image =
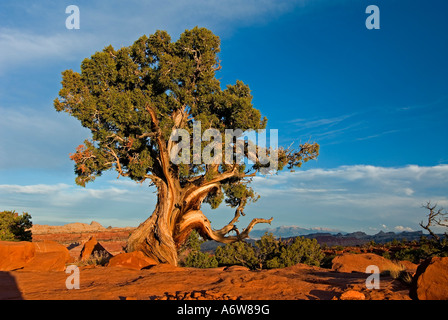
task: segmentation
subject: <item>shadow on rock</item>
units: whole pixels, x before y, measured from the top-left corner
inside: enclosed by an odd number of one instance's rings
[[[22,300],[23,298],[16,281],[14,277],[9,272],[1,271],[0,272],[0,300]]]

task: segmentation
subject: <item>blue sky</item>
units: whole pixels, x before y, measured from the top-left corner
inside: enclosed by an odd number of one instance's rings
[[[60,89],[61,71],[68,69],[78,70],[82,60],[110,44],[116,47],[131,45],[140,35],[153,33],[157,29],[167,30],[175,40],[180,33],[195,26],[207,27],[221,38],[221,70],[218,75],[223,86],[242,80],[251,87],[254,105],[268,118],[268,128],[279,130],[279,144],[286,146],[293,142],[317,141],[322,147],[318,161],[307,164],[296,173],[283,172],[275,176],[255,178],[253,188],[263,197],[256,203],[248,206],[240,227],[255,217],[274,217],[273,226],[292,225],[333,228],[348,231],[362,230],[368,233],[383,231],[419,230],[418,224],[427,214],[420,206],[429,199],[448,209],[448,58],[448,2],[444,0],[423,1],[409,0],[351,0],[241,1],[170,0],[164,1],[4,1],[0,5],[0,209],[30,212],[36,224],[61,224],[96,220],[106,226],[136,226],[150,215],[155,204],[154,190],[123,179],[116,180],[116,173],[107,174],[83,189],[74,184],[73,164],[68,156],[89,134],[76,120],[55,111],[52,102]],[[204,208],[214,226],[218,227],[232,219],[233,211],[223,206],[213,211]],[[380,30],[368,30],[365,26],[366,6],[376,4],[380,10]],[[80,7],[80,30],[65,29],[66,7],[72,4]]]

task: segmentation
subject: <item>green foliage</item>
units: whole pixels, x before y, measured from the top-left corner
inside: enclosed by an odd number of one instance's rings
[[[203,252],[199,251],[191,251],[183,263],[184,268],[185,267],[202,268],[211,268],[218,267],[218,262],[216,258],[215,257]]]
[[[180,261],[180,264],[185,267],[202,268],[212,268],[218,266],[218,262],[215,257],[208,254],[200,251],[200,246],[203,241],[200,237],[199,233],[195,230],[192,230],[189,236],[186,241],[183,245],[180,251],[183,252],[188,252],[188,253],[184,260]]]
[[[391,253],[390,255],[389,251],[386,251],[382,253],[382,256],[387,259],[391,260]]]
[[[323,259],[324,255],[316,239],[307,239],[303,237],[296,237],[293,243],[284,249],[282,247],[282,253],[281,257],[284,262],[285,266],[290,266],[299,263],[303,263],[308,265],[319,266],[322,259]],[[283,251],[285,251],[285,255],[283,255]]]
[[[321,261],[325,257],[319,245],[315,239],[308,239],[301,237],[297,237],[292,241],[289,242],[275,239],[272,234],[267,233],[260,238],[262,239],[255,241],[255,247],[245,242],[238,242],[226,245],[222,247],[217,247],[215,256],[220,265],[242,265],[251,269],[280,268],[291,266],[300,263],[311,265],[319,266]]]
[[[116,49],[110,45],[82,61],[80,73],[68,69],[62,73],[62,88],[59,92],[59,97],[54,100],[54,106],[57,111],[65,111],[80,121],[82,126],[91,130],[92,139],[84,142],[71,157],[75,162],[76,183],[82,186],[100,176],[104,170],[115,169],[121,175],[127,176],[136,181],[141,181],[147,178],[148,173],[159,174],[160,148],[154,138],[160,136],[148,109],[152,109],[156,115],[164,142],[168,141],[179,115],[184,119],[175,126],[192,132],[194,121],[201,121],[203,130],[212,127],[223,133],[225,129],[257,130],[265,128],[267,119],[261,117],[260,111],[254,108],[249,87],[241,81],[237,81],[235,85],[229,85],[223,90],[215,74],[220,68],[218,54],[220,50],[220,38],[207,29],[195,27],[182,33],[177,41],[173,42],[166,31],[157,31],[149,37],[145,35],[141,37],[130,46]],[[183,166],[176,168],[178,176],[186,179],[203,171],[204,166],[200,164]]]
[[[226,265],[224,266],[233,265],[240,265],[245,266],[251,269],[256,269],[259,265],[259,263],[255,248],[248,243],[243,241],[236,242],[217,247],[215,252],[215,256],[217,260],[219,265]]]
[[[217,129],[224,137],[226,129],[241,129],[241,132],[266,128],[267,120],[253,105],[250,87],[239,80],[223,89],[216,72],[221,69],[218,55],[220,51],[220,38],[207,29],[195,27],[182,33],[177,41],[173,41],[167,32],[159,30],[148,36],[144,35],[129,46],[116,49],[110,45],[82,61],[79,73],[70,69],[62,72],[62,87],[53,105],[58,112],[64,111],[80,121],[81,125],[91,131],[91,139],[85,140],[70,157],[75,162],[76,184],[83,186],[101,176],[104,171],[116,170],[118,174],[139,182],[149,179],[155,184],[166,179],[165,175],[168,171],[184,186],[202,175],[206,182],[221,174],[234,170],[228,165],[222,165],[217,169],[212,166],[207,167],[204,163],[179,164],[167,163],[160,160],[169,156],[168,141],[173,129],[186,129],[193,137],[193,124],[200,120],[202,131],[211,128]],[[246,185],[250,182],[245,179],[245,173],[257,173],[261,168],[271,166],[258,161],[249,168],[239,164],[234,175],[220,181],[222,189],[205,198],[204,202],[210,204],[213,209],[218,207],[226,197],[225,202],[233,207],[240,206],[241,202],[255,201],[259,197]],[[281,171],[284,166],[292,169],[311,159],[318,158],[319,144],[304,143],[299,150],[279,149],[277,168]]]
[[[193,229],[190,233],[187,239],[182,246],[180,250],[181,252],[184,251],[188,250],[193,251],[200,251],[200,247],[201,245],[204,241],[200,236],[200,235],[197,231]]]
[[[405,246],[398,251],[394,253],[394,260],[405,260],[410,261],[414,263],[419,264],[421,261],[433,256],[437,256],[444,257],[448,256],[448,251],[444,250],[440,250],[440,242],[433,240],[428,240],[424,239],[426,240],[420,241],[419,247],[409,247]]]
[[[382,245],[390,250],[385,252],[381,255],[384,257],[391,260],[401,261],[406,260],[418,264],[424,260],[433,256],[445,257],[448,256],[448,240],[445,238],[436,239],[432,237],[421,236],[419,240],[407,241],[399,241],[395,239]]]
[[[259,262],[260,268],[276,268],[278,263],[277,261],[281,253],[282,245],[281,241],[274,238],[273,233],[265,233],[260,239],[255,242],[256,251]]]
[[[0,213],[0,240],[5,241],[32,241],[32,235],[30,230],[29,230],[32,226],[31,217],[28,213],[24,213],[20,215],[14,211],[5,211]]]
[[[320,262],[320,267],[330,269],[332,268],[332,263],[333,259],[338,255],[334,254],[327,254],[328,255],[324,255],[323,259]]]

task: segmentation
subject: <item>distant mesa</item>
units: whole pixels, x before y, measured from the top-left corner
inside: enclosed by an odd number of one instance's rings
[[[408,240],[406,241],[418,240],[425,234],[421,231],[404,231],[397,233],[380,231],[376,234],[370,235],[360,231],[349,233],[339,230],[319,227],[313,228],[304,228],[297,226],[282,226],[275,228],[269,228],[253,230],[250,235],[253,240],[259,239],[267,232],[272,233],[274,237],[283,239],[293,237],[302,236],[306,238],[316,239],[319,244],[325,244],[329,246],[339,245],[346,246],[353,246],[362,245],[371,241],[378,243],[384,243],[396,240]]]
[[[99,223],[95,221],[92,221],[90,224],[91,227],[95,227],[101,229],[105,228]]]
[[[39,225],[38,224],[34,225],[31,229],[33,235],[39,234],[70,233],[77,233],[88,232],[103,231],[107,229],[101,225],[101,224],[93,220],[90,224],[77,222],[73,223],[66,224],[61,226]]]
[[[291,226],[280,226],[275,228],[255,229],[251,231],[250,236],[253,239],[258,239],[262,237],[266,232],[271,233],[276,237],[283,237],[281,238],[289,237],[293,237],[300,236],[317,233],[335,234],[340,233],[346,233],[339,230],[334,229],[319,227],[309,228],[305,228],[293,225]]]

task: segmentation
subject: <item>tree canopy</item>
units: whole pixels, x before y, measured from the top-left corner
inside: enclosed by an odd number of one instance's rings
[[[240,130],[236,138],[243,133],[266,128],[267,119],[252,105],[252,95],[248,85],[240,81],[222,88],[216,73],[221,67],[219,58],[220,38],[207,29],[195,27],[182,33],[177,41],[173,41],[166,31],[157,31],[149,36],[142,36],[130,46],[117,49],[109,46],[82,61],[80,73],[70,70],[63,71],[62,88],[54,102],[56,111],[64,111],[79,120],[83,127],[90,129],[92,136],[76,149],[70,157],[75,163],[76,183],[82,187],[108,170],[115,170],[119,176],[127,177],[141,184],[147,180],[158,188],[159,217],[164,209],[170,217],[167,223],[176,244],[185,240],[191,228],[199,228],[204,238],[214,238],[219,241],[231,230],[236,231],[238,237],[246,236],[255,223],[269,221],[254,219],[253,223],[240,234],[234,225],[247,203],[259,198],[249,186],[250,179],[263,169],[271,165],[256,155],[251,157],[247,149],[254,141],[244,141],[243,158],[251,158],[252,162],[210,163],[194,160],[194,149],[189,151],[189,162],[175,163],[170,157],[178,144],[172,138],[175,131],[180,129],[189,133],[189,145],[194,145],[194,131],[200,123],[200,138],[210,127],[224,136],[228,129]],[[320,145],[313,143],[304,143],[297,150],[281,148],[264,147],[265,154],[275,154],[275,169],[300,167],[302,163],[317,157]],[[223,229],[212,231],[209,222],[200,211],[201,202],[209,203],[212,208],[216,208],[223,202],[236,209],[235,218]],[[213,153],[226,147],[213,137],[215,148],[210,150],[209,141],[200,141],[200,153],[209,150]],[[238,146],[235,140],[231,147],[234,152]]]
[[[28,229],[32,228],[31,215],[25,212],[21,215],[14,211],[4,211],[0,213],[0,241],[32,241],[32,232]]]

